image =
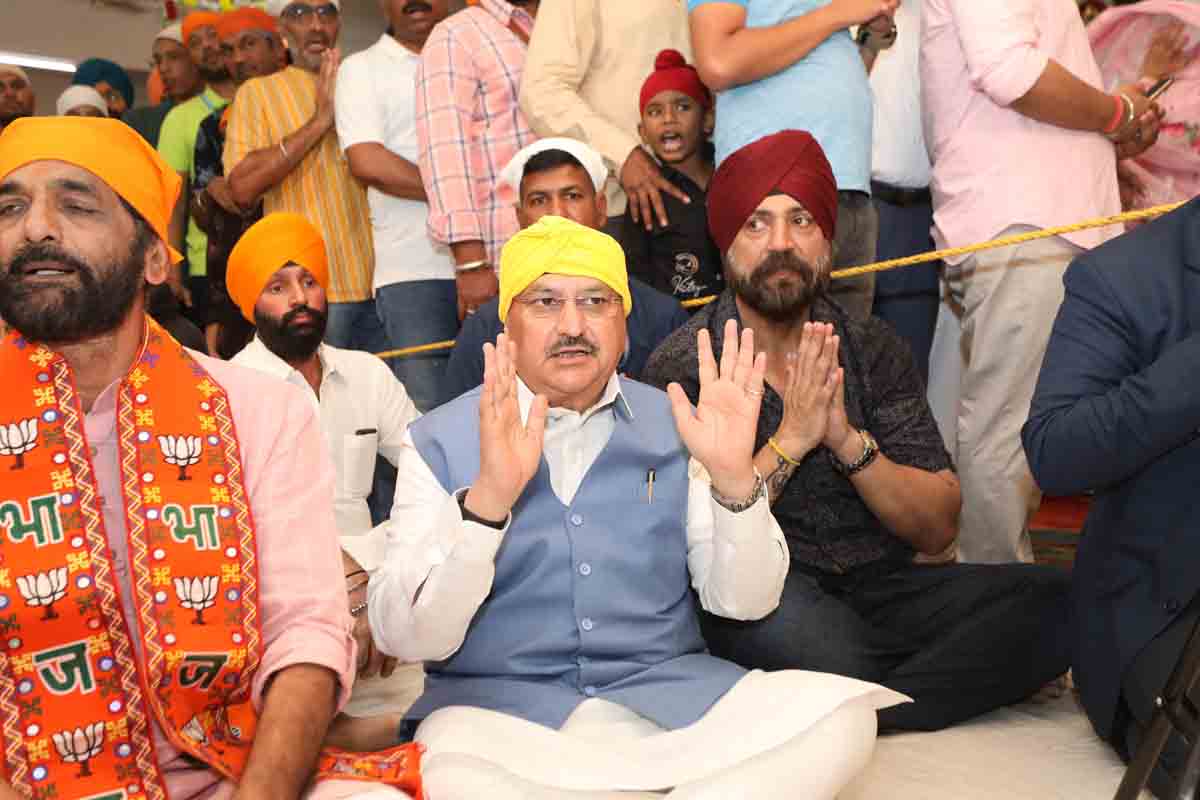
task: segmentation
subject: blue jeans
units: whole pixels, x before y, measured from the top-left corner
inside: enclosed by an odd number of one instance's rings
[[[390,349],[398,349],[454,339],[459,331],[456,286],[454,280],[420,280],[394,283],[379,288],[376,293],[376,311],[386,331]],[[389,359],[389,364],[419,410],[425,412],[437,406],[441,399],[442,383],[450,353],[447,349],[403,358]]]
[[[329,303],[325,336],[325,342],[333,347],[377,353],[388,349],[388,341],[386,333],[377,313],[374,302],[368,301]]]
[[[873,314],[890,323],[910,345],[923,382],[928,383],[930,354],[940,300],[939,277],[939,262],[929,262],[879,273],[876,277]],[[904,207],[891,204],[877,197],[874,201],[878,212],[879,225],[877,258],[881,260],[906,257],[933,249],[933,243],[929,232],[933,221],[933,209],[931,203],[920,203]]]

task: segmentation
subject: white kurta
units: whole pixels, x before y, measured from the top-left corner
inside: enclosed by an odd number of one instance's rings
[[[342,548],[374,579],[385,549],[386,523],[372,528],[367,498],[372,489],[377,456],[396,466],[409,423],[421,416],[402,385],[383,361],[371,354],[320,345],[318,353],[323,368],[319,397],[300,373],[268,349],[257,336],[231,362],[258,370],[302,388],[317,410],[323,434],[335,465],[335,515]],[[347,713],[359,717],[404,712],[420,693],[424,672],[417,663],[400,668],[388,678],[357,679]]]
[[[454,705],[432,713],[419,727],[416,739],[427,747],[423,770],[429,798],[599,798],[614,792],[670,790],[679,797],[830,797],[868,762],[875,738],[875,710],[907,699],[878,685],[832,675],[792,671],[769,674],[755,671],[744,677],[693,726],[669,732],[622,706],[596,697],[582,701],[559,731],[491,710]],[[491,590],[495,556],[506,532],[463,520],[456,499],[441,486],[408,437],[400,459],[400,486],[391,517],[385,561],[371,587],[370,611],[373,634],[385,650],[408,658],[443,659],[459,648],[473,617]],[[777,607],[788,565],[787,545],[765,499],[736,515],[713,502],[703,470],[693,463],[687,513],[688,563],[702,605],[711,612],[747,619],[763,617]],[[615,377],[598,404],[582,413],[552,408],[547,419],[544,449],[552,490],[567,504],[614,431],[614,404],[624,402]],[[532,393],[519,381],[518,396],[523,418],[528,414]]]

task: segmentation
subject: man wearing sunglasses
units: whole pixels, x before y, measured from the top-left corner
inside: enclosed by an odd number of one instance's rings
[[[337,45],[340,28],[340,0],[270,0],[265,9],[278,19],[280,31],[292,55],[292,65],[272,75],[252,79],[243,84],[230,114],[223,160],[232,201],[245,210],[262,201],[264,214],[291,212],[305,217],[318,229],[327,246],[330,270],[328,323],[325,341],[340,348],[376,351],[387,349],[387,340],[372,301],[374,257],[366,190],[351,174],[339,148],[334,122],[334,95],[340,56]]]

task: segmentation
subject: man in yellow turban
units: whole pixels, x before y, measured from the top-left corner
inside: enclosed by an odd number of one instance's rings
[[[407,714],[403,730],[427,748],[426,788],[430,797],[596,797],[592,792],[712,789],[711,797],[830,798],[866,761],[874,742],[876,709],[903,697],[861,681],[801,672],[751,673],[705,652],[694,597],[712,613],[743,620],[762,618],[777,607],[788,565],[788,549],[751,460],[766,360],[731,321],[719,367],[704,332],[698,342],[704,387],[695,409],[676,385],[667,393],[616,375],[630,302],[623,251],[607,234],[565,219],[545,216],[507,242],[501,256],[500,312],[506,331],[485,348],[485,384],[413,422],[400,459],[398,485],[383,564],[370,580],[368,614],[376,645],[402,661],[426,660],[426,691]]]
[[[374,648],[365,612],[368,577],[382,560],[386,527],[373,527],[368,501],[378,456],[396,465],[409,424],[420,414],[388,366],[374,355],[322,344],[328,308],[326,293],[329,275],[324,243],[318,230],[302,216],[281,212],[268,215],[245,231],[231,252],[226,277],[230,297],[257,329],[256,337],[232,359],[235,364],[259,370],[300,388],[318,413],[322,430],[337,472],[334,505],[358,653],[358,680],[345,716],[335,723],[337,741],[353,749],[378,749],[392,743],[401,715],[419,692],[421,673],[419,665],[409,665],[396,672],[396,662]]]
[[[320,441],[316,415],[301,392],[266,377],[184,349],[145,314],[143,285],[163,283],[177,254],[165,243],[169,217],[179,192],[180,178],[133,129],[112,118],[48,117],[16,121],[0,134],[0,315],[15,329],[0,341],[0,460],[4,473],[0,519],[6,567],[10,572],[8,657],[19,666],[0,676],[0,691],[25,698],[0,733],[6,752],[20,755],[0,767],[0,797],[89,796],[286,798],[401,797],[399,790],[356,781],[330,780],[307,790],[313,774],[381,775],[377,762],[319,752],[329,722],[350,693],[355,653],[332,513],[334,473]]]

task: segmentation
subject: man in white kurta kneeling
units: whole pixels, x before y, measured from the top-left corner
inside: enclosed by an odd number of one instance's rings
[[[874,684],[814,672],[753,673],[707,654],[699,631],[694,598],[709,612],[744,621],[764,617],[777,607],[789,561],[788,549],[751,460],[766,363],[748,330],[739,338],[732,320],[718,366],[705,331],[698,343],[702,389],[695,409],[677,385],[667,393],[616,376],[631,301],[622,249],[612,238],[562,218],[546,217],[513,238],[502,251],[499,313],[507,332],[485,350],[485,384],[413,423],[402,452],[385,562],[370,584],[368,614],[376,643],[393,657],[427,662],[427,689],[407,715],[406,730],[427,747],[423,773],[429,800],[452,798],[573,798],[670,791],[670,797],[829,798],[865,765],[874,747],[876,710],[906,699]]]

